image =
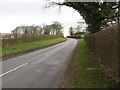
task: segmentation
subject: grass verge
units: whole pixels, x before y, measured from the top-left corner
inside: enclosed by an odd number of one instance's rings
[[[2,56],[7,56],[8,55],[17,53],[25,51],[32,49],[46,47],[44,46],[49,46],[53,44],[54,44],[67,40],[67,38],[57,38],[55,39],[46,40],[35,42],[29,43],[18,45],[12,47],[6,48],[2,48]]]
[[[71,87],[76,88],[109,88],[110,84],[108,80],[107,82],[107,76],[96,59],[94,59],[90,53],[90,51],[87,46],[86,42],[82,39],[81,39],[78,47],[76,56],[75,57],[75,63],[74,61],[75,69],[75,74],[74,72],[75,76],[74,74],[73,86]]]

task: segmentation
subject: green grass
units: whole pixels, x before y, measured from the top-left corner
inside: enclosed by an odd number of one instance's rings
[[[67,40],[67,38],[58,38],[54,39],[46,40],[35,42],[29,43],[18,45],[12,47],[6,48],[2,48],[2,56],[6,56],[7,55],[16,53],[29,50],[32,49],[33,49],[37,48],[51,45],[57,43]]]
[[[72,87],[75,88],[107,88],[109,87],[109,83],[106,79],[107,75],[106,76],[105,72],[102,72],[103,68],[101,68],[101,67],[97,60],[92,57],[92,55],[91,55],[86,43],[86,41],[85,41],[82,39],[81,38],[78,49],[77,50],[77,54],[75,58],[75,62],[74,64],[76,68],[75,73],[75,75],[73,83],[74,83]],[[87,70],[86,68],[89,67],[94,69],[91,70]]]

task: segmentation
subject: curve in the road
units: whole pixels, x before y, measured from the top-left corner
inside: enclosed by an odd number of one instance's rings
[[[67,41],[50,47],[33,52],[25,55],[20,56],[10,59],[7,60],[2,62],[2,68],[3,74],[0,75],[1,78],[2,76],[2,82],[3,88],[48,88],[53,87],[53,86],[56,82],[60,76],[60,74],[65,68],[70,60],[71,55],[72,55],[75,48],[77,44],[77,40],[73,39],[68,39]]]

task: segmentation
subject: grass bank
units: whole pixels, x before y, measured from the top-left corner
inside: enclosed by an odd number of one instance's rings
[[[92,57],[92,55],[91,55],[86,43],[83,39],[81,39],[78,47],[76,56],[75,57],[75,63],[74,61],[75,69],[75,73],[73,82],[73,86],[71,87],[76,88],[105,88],[109,87],[109,83],[106,78],[107,78],[107,76],[101,67],[97,60]]]
[[[49,46],[54,44],[59,43],[63,41],[67,40],[67,38],[58,38],[54,39],[46,40],[36,42],[28,43],[14,46],[7,48],[2,48],[2,56],[4,56],[17,53],[25,51],[32,49],[46,47],[44,46]]]

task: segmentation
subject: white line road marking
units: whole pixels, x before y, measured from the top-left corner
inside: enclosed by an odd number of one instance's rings
[[[29,63],[24,63],[26,64],[23,64],[11,70],[9,70],[9,71],[2,74],[0,76],[1,77],[5,75],[18,69],[26,65],[27,64]]]

